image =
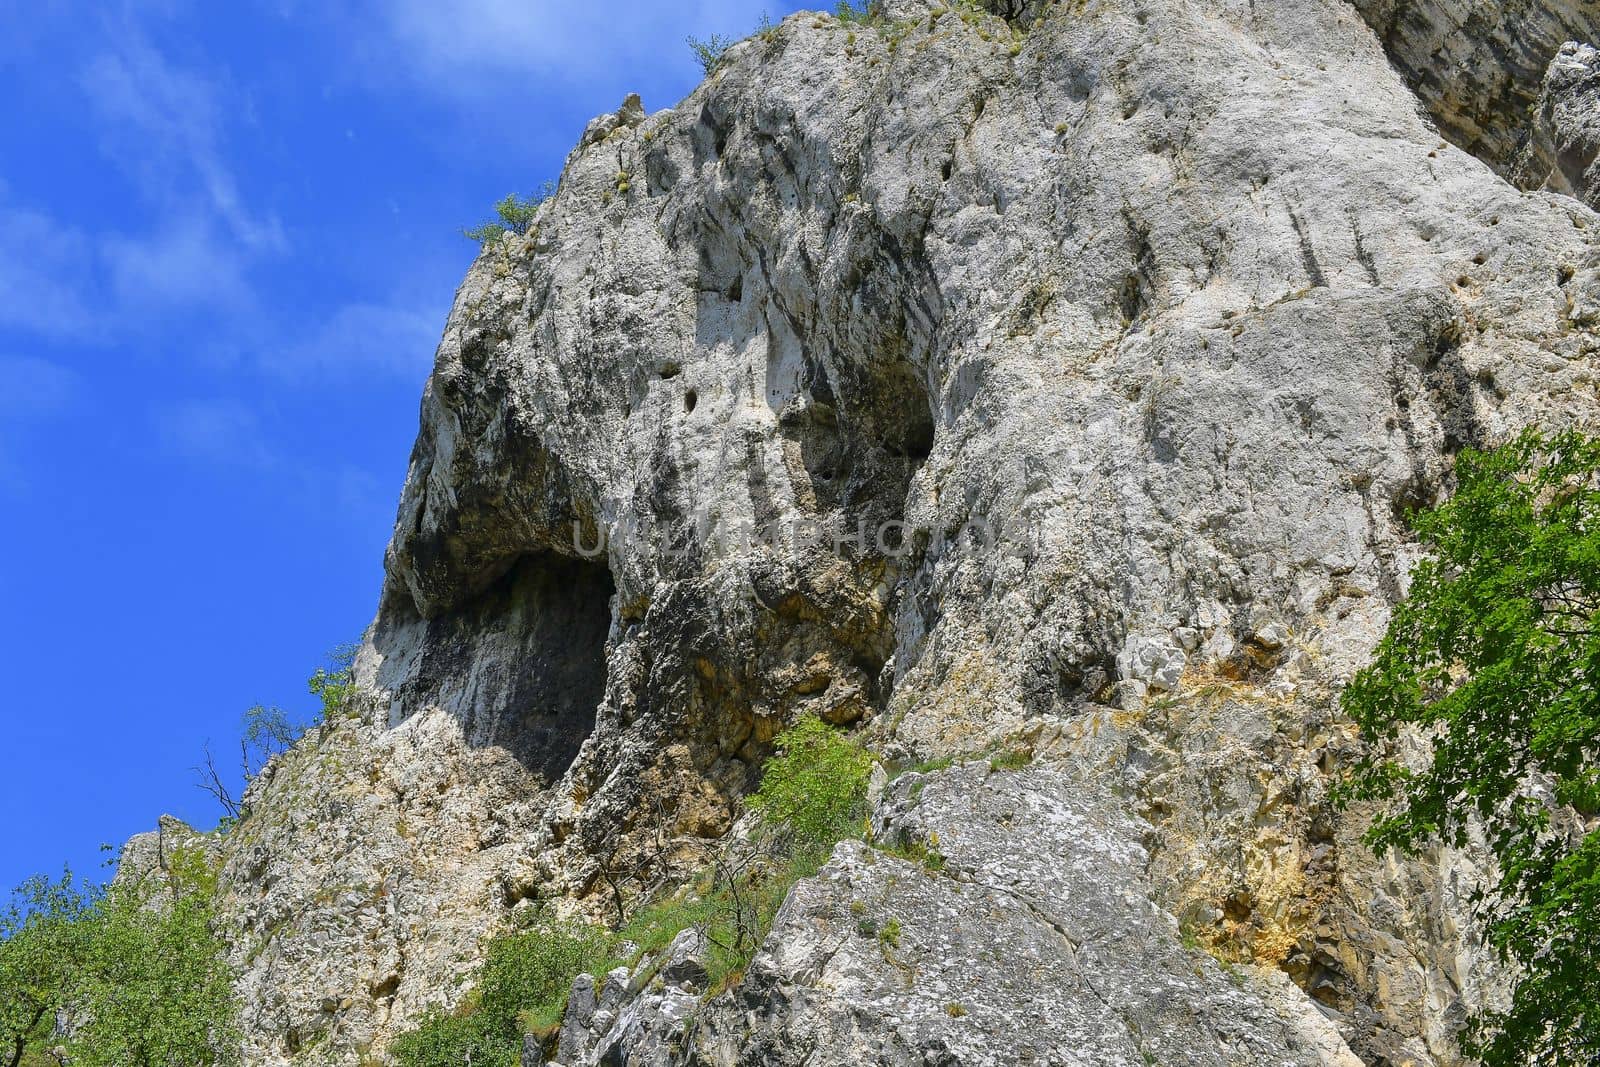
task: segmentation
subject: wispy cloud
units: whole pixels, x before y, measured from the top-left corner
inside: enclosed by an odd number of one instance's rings
[[[156,203],[177,200],[190,211],[196,194],[245,249],[266,252],[283,252],[288,245],[278,218],[250,211],[222,151],[222,115],[241,112],[236,93],[220,80],[176,67],[143,39],[135,25],[114,34],[107,50],[88,62],[80,80],[84,93],[102,121],[103,147],[141,186],[146,197]]]
[[[105,184],[106,195],[127,197],[133,227],[90,233],[85,222],[18,202],[0,185],[0,327],[43,337],[98,342],[115,341],[148,328],[174,312],[227,307],[235,311],[251,302],[250,268],[288,250],[282,226],[274,216],[249,210],[223,150],[224,102],[230,95],[220,80],[174,66],[143,38],[137,25],[124,19],[85,29],[90,57],[77,80],[102,151],[116,168]]]
[[[645,66],[660,69],[663,46],[681,48],[686,26],[698,33],[750,31],[763,6],[750,0],[700,0],[696,3],[663,4],[653,0],[633,0],[604,4],[577,4],[546,0],[466,0],[448,5],[425,0],[371,0],[362,19],[380,28],[412,62],[398,66],[435,91],[448,94],[478,89],[509,72],[533,73],[550,82],[578,84]],[[775,17],[795,5],[776,1],[769,9]],[[686,68],[693,66],[687,49],[681,51],[681,62]]]
[[[265,357],[269,369],[291,378],[313,375],[335,378],[354,375],[381,375],[419,384],[431,368],[434,349],[445,320],[446,309],[439,305],[394,303],[351,303],[340,308],[304,340]]]
[[[135,237],[111,236],[104,241],[101,250],[113,295],[119,308],[140,318],[168,308],[246,304],[252,297],[245,275],[246,265],[237,254],[235,247],[203,218],[191,217],[168,220],[159,231]]]
[[[170,452],[186,460],[264,471],[279,467],[280,456],[271,445],[256,412],[238,401],[224,398],[186,401],[157,412],[155,416],[156,429],[162,442]]]
[[[82,233],[39,212],[14,208],[4,202],[4,190],[0,188],[0,326],[49,337],[79,337],[95,332],[88,295],[95,285],[92,249]]]
[[[0,494],[24,493],[29,485],[26,469],[14,456],[26,434],[26,424],[40,423],[64,413],[79,401],[83,383],[78,373],[57,363],[31,356],[0,356]]]

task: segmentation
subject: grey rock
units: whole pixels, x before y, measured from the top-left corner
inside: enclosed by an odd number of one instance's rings
[[[581,974],[574,978],[560,1032],[556,1060],[565,1065],[576,1064],[592,1042],[590,1030],[594,1018],[597,1001],[594,978],[588,974]]]
[[[1572,196],[1600,210],[1600,126],[1600,53],[1593,45],[1567,42],[1551,62],[1535,109],[1532,129],[1519,159],[1516,178],[1524,188],[1542,188]]]
[[[1511,170],[1526,136],[1527,118],[1537,101],[1546,68],[1566,41],[1600,41],[1600,11],[1591,0],[1527,0],[1513,4],[1498,0],[1350,0],[1381,40],[1386,51],[1449,140],[1506,173]]]
[[[991,773],[987,763],[972,763],[896,789],[874,820],[883,837],[932,842],[945,861],[937,871],[851,843],[841,846],[820,876],[795,888],[741,988],[709,1006],[696,1035],[696,1062],[723,1064],[1116,1064],[1360,1064],[1336,1031],[1283,976],[1246,968],[1226,970],[1208,955],[1181,944],[1176,921],[1151,903],[1138,827],[1123,812],[1051,769]]]
[[[665,951],[659,974],[664,983],[691,992],[705,991],[708,975],[705,959],[710,946],[702,933],[692,928],[684,931],[677,936]]]
[[[986,831],[994,861],[952,852],[968,883],[852,851],[787,904],[782,929],[846,935],[844,884],[889,908],[891,873],[922,913],[971,912],[973,925],[908,931],[943,986],[892,987],[882,953],[850,940],[841,959],[910,1029],[818,1035],[886,1055],[977,1055],[970,1018],[1012,1018],[1021,977],[993,970],[992,945],[1008,945],[1065,985],[1045,996],[1061,1023],[1039,1040],[1082,1040],[1115,1060],[1151,1041],[1280,1062],[1314,1062],[1325,1008],[1358,1056],[1451,1064],[1460,1020],[1500,988],[1465,919],[1473,856],[1379,865],[1359,849],[1359,820],[1326,809],[1326,779],[1350,737],[1335,713],[1338,685],[1369,656],[1418,551],[1402,516],[1447,492],[1453,455],[1531,424],[1596,426],[1600,261],[1596,215],[1564,196],[1522,193],[1429,125],[1404,71],[1445,128],[1503,168],[1515,126],[1474,72],[1499,69],[1531,104],[1578,5],[1395,4],[1310,0],[1009,5],[1014,21],[901,0],[879,28],[804,13],[731,49],[721,70],[676,107],[648,115],[631,102],[589,128],[530,233],[484,249],[458,291],[425,395],[376,618],[359,658],[357,713],[320,728],[251,787],[250,816],[223,844],[222,907],[246,1004],[246,1061],[353,1063],[459,995],[488,935],[534,898],[578,919],[612,912],[602,864],[653,860],[652,885],[691,879],[704,841],[730,833],[778,730],[804,713],[860,728],[881,749],[916,761],[1028,739],[1057,769],[1023,776],[1007,802],[1061,815],[1047,848],[1064,857],[1104,847],[1117,879],[1024,903],[1004,880],[1038,873]],[[624,974],[597,992],[583,1054],[621,1055],[687,1023],[695,997]],[[740,1010],[777,1036],[777,1018],[838,1019],[833,993],[805,985],[821,933],[788,949],[769,944],[765,975],[804,1002],[747,1000]],[[1279,969],[1323,1007],[1267,977],[1240,992],[1162,932],[1176,913],[1216,951]],[[1093,943],[1141,1037],[1103,1011],[1049,923]],[[749,1056],[730,1015],[705,1055]],[[931,810],[964,835],[954,798]],[[1158,994],[1198,998],[1187,1020]],[[1136,932],[1117,971],[1114,930]]]

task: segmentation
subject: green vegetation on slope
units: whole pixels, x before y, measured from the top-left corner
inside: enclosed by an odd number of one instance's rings
[[[491,246],[509,234],[526,235],[532,228],[540,206],[555,193],[554,183],[547,182],[538,192],[525,197],[512,192],[494,204],[495,218],[463,231],[464,235],[486,247]]]
[[[206,1067],[237,1062],[236,1003],[222,943],[211,929],[215,873],[200,852],[178,852],[166,876],[144,885],[115,884],[105,889],[75,883],[69,872],[56,882],[36,877],[17,891],[0,922],[0,1064],[17,1067],[57,1049],[71,1063],[88,1067]]]
[[[873,761],[859,743],[818,720],[807,717],[780,735],[751,805],[764,813],[763,831],[747,847],[731,843],[707,854],[707,872],[691,887],[636,909],[615,932],[539,917],[525,927],[493,939],[471,989],[455,1012],[430,1015],[414,1030],[398,1038],[392,1050],[400,1067],[456,1067],[467,1062],[484,1067],[512,1067],[519,1062],[522,1035],[529,1032],[549,1042],[559,1027],[573,978],[584,972],[600,978],[610,970],[662,952],[684,929],[697,929],[707,941],[708,992],[715,993],[736,983],[769,929],[779,906],[796,880],[815,873],[838,841],[864,830],[867,784]]]

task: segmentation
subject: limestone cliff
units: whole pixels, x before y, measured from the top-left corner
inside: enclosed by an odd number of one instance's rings
[[[602,859],[636,846],[629,829],[648,804],[669,812],[677,840],[726,834],[781,725],[806,712],[858,727],[888,761],[972,754],[1003,740],[1034,755],[1025,772],[967,763],[888,791],[876,817],[884,833],[938,834],[952,863],[938,876],[850,846],[793,894],[742,987],[715,999],[608,984],[606,1011],[574,1021],[570,1051],[606,1063],[1454,1063],[1459,1022],[1500,988],[1465,924],[1473,857],[1377,862],[1326,804],[1327,777],[1352,741],[1336,710],[1337,687],[1373,647],[1416,553],[1404,515],[1447,491],[1452,454],[1530,423],[1596,425],[1600,308],[1600,216],[1566,194],[1518,191],[1506,179],[1554,63],[1594,11],[1589,4],[1208,0],[940,3],[894,0],[874,25],[803,13],[732,48],[721,68],[677,107],[647,115],[636,99],[590,125],[531,231],[485,250],[458,291],[426,393],[378,613],[358,662],[362,714],[325,725],[255,782],[222,877],[255,1064],[357,1061],[430,1006],[452,1003],[486,936],[526,899],[600,915]],[[853,907],[902,913],[906,944],[896,958],[855,941]]]

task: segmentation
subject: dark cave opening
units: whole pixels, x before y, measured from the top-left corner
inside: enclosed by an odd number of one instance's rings
[[[553,784],[564,774],[595,727],[597,709],[605,693],[607,670],[606,644],[611,622],[611,603],[616,587],[603,559],[594,561],[544,554],[523,559],[508,575],[510,586],[505,633],[519,637],[513,656],[505,664],[506,678],[499,702],[497,740],[525,766]]]
[[[604,558],[582,559],[546,551],[522,555],[474,599],[452,611],[424,622],[408,611],[409,620],[391,619],[375,638],[382,653],[398,652],[420,638],[419,655],[397,655],[406,674],[392,682],[402,718],[435,704],[458,719],[469,745],[501,747],[548,784],[560,780],[593,730],[607,683],[607,647],[615,585]]]

